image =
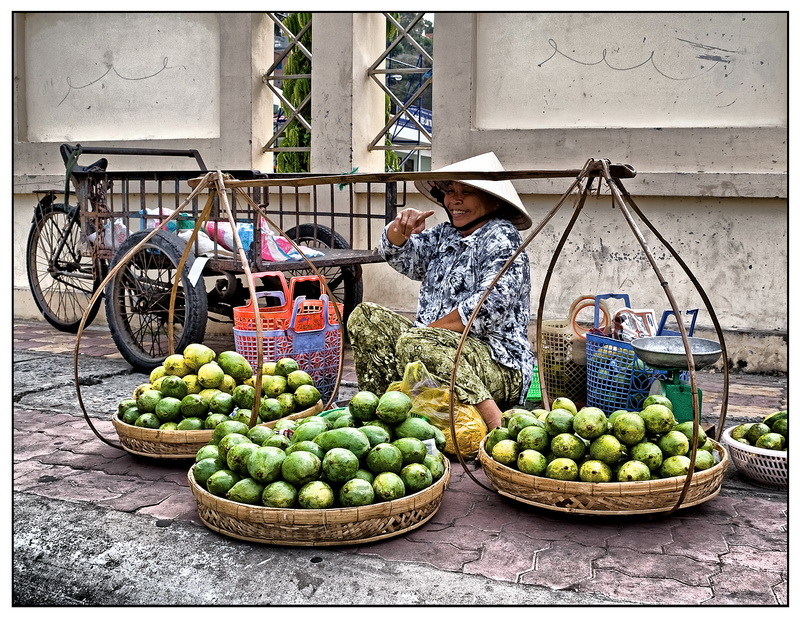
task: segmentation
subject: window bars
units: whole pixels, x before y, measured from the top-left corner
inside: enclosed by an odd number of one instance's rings
[[[395,150],[401,145],[393,143],[393,137],[398,134],[392,130],[405,125],[417,129],[419,137],[416,144],[402,143],[403,150],[430,150],[431,132],[422,119],[420,97],[433,82],[433,58],[411,35],[411,31],[424,18],[424,13],[412,14],[408,24],[404,26],[391,13],[384,13],[388,22],[396,31],[396,35],[384,51],[369,68],[368,74],[384,91],[395,108],[395,112],[388,115],[387,122],[369,144],[369,150]],[[419,82],[414,90],[402,101],[389,87],[386,82],[388,77],[418,76]],[[401,42],[410,44],[418,53],[417,66],[412,66],[389,57]],[[386,66],[387,60],[390,64],[406,64],[405,66]]]

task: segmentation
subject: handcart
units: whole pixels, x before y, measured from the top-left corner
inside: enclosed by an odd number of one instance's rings
[[[161,363],[171,350],[182,350],[188,343],[203,341],[208,320],[232,321],[234,308],[247,304],[250,291],[241,278],[245,270],[238,253],[224,243],[228,214],[215,203],[208,217],[207,229],[196,240],[183,269],[177,268],[202,206],[197,197],[175,222],[162,223],[191,192],[189,181],[208,171],[200,154],[194,150],[89,147],[62,144],[60,150],[67,171],[64,191],[48,191],[39,197],[27,243],[27,270],[32,296],[45,319],[59,330],[77,333],[86,312],[88,325],[96,316],[100,303],[89,303],[108,273],[131,251],[135,253],[104,289],[106,321],[120,353],[136,369],[147,372]],[[347,315],[362,299],[362,265],[383,261],[374,248],[382,227],[396,215],[397,183],[389,179],[371,183],[301,185],[301,179],[312,175],[262,173],[256,170],[231,170],[223,174],[236,180],[285,179],[287,184],[249,188],[250,199],[261,206],[258,212],[245,200],[234,201],[229,207],[243,239],[249,230],[248,262],[252,272],[281,271],[290,276],[309,274],[308,262],[270,254],[264,247],[271,239],[264,234],[262,213],[299,246],[318,250],[312,262]],[[108,161],[135,156],[139,168],[142,161],[194,160],[194,169],[157,171],[114,170]],[[175,302],[174,325],[168,325],[170,294],[179,271],[180,281]],[[82,155],[106,155],[88,165],[78,165]],[[163,227],[143,245],[139,243],[158,226]]]

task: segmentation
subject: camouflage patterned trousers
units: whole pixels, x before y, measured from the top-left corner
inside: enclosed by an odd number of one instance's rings
[[[355,307],[346,324],[352,348],[359,389],[382,395],[391,383],[402,379],[406,364],[413,361],[421,361],[432,376],[442,385],[449,386],[461,334],[447,329],[414,326],[410,320],[377,304],[365,302]],[[461,352],[455,383],[455,393],[462,403],[475,404],[493,398],[503,411],[518,405],[522,386],[520,371],[499,364],[492,359],[487,344],[473,337],[468,337]]]

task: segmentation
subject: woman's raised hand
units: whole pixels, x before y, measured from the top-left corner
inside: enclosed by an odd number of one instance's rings
[[[403,245],[413,234],[417,234],[421,232],[425,229],[425,220],[436,212],[433,210],[423,211],[419,211],[413,208],[406,208],[400,212],[388,228],[387,237],[392,244],[399,246]]]

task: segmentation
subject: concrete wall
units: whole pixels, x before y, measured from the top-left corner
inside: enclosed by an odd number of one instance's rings
[[[577,169],[592,157],[633,165],[638,176],[624,183],[642,209],[681,256],[710,297],[735,363],[751,371],[786,371],[788,353],[787,22],[784,14],[648,14],[440,13],[435,21],[434,137],[432,155],[434,168],[492,149],[509,169]],[[238,13],[164,14],[15,14],[14,315],[38,317],[26,287],[24,245],[36,190],[63,187],[63,164],[57,150],[61,141],[112,145],[198,148],[211,168],[271,168],[271,154],[260,151],[271,132],[272,95],[260,80],[273,60],[272,25],[263,14]],[[323,13],[314,15],[314,170],[324,172],[380,170],[384,153],[365,151],[364,144],[383,123],[382,95],[363,73],[380,52],[384,25],[379,14]],[[562,318],[577,295],[628,292],[634,306],[664,310],[669,304],[628,228],[606,192],[591,199],[558,259],[547,294],[544,318]],[[365,265],[364,297],[404,311],[414,311],[418,287],[383,265]],[[538,291],[572,208],[564,207],[529,245],[537,308]],[[515,183],[536,225],[569,186],[568,178]],[[703,307],[691,282],[650,236],[645,236],[681,307]],[[710,329],[709,313],[701,311],[700,329]],[[419,196],[410,196],[409,204],[427,205]],[[140,58],[130,50],[148,50]]]

